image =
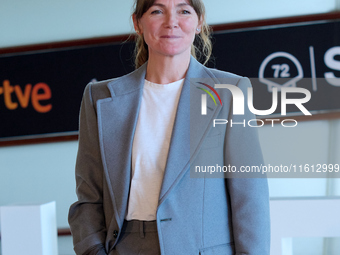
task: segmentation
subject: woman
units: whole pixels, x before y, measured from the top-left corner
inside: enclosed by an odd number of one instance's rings
[[[203,56],[210,57],[209,30],[205,22],[205,12],[202,0],[137,0],[133,17],[134,27],[138,36],[136,51],[136,71],[120,78],[89,84],[85,90],[81,107],[79,145],[76,168],[77,194],[79,200],[70,207],[69,220],[77,254],[103,255],[162,254],[208,254],[247,254],[262,255],[269,254],[269,222],[268,189],[266,179],[244,178],[205,178],[190,178],[190,170],[195,166],[212,165],[230,165],[235,167],[259,165],[263,162],[255,129],[225,125],[213,126],[213,119],[227,119],[233,117],[234,122],[255,118],[247,110],[243,117],[231,115],[232,95],[225,89],[216,89],[221,99],[221,104],[215,104],[209,98],[206,115],[201,114],[201,89],[220,83],[232,84],[244,91],[250,86],[249,80],[229,73],[206,68],[195,60],[195,48],[193,44],[195,38],[203,44]]]

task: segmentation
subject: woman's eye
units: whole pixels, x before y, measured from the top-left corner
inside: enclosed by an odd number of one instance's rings
[[[190,11],[186,10],[182,10],[181,13],[184,14],[190,14]]]
[[[161,10],[154,10],[150,13],[153,14],[161,14],[162,13]]]

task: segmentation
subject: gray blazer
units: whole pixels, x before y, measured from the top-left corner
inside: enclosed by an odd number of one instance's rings
[[[245,128],[240,124],[238,128],[227,125],[219,125],[213,128],[212,119],[231,119],[241,122],[245,119],[255,119],[247,109],[244,116],[231,115],[232,102],[231,93],[226,89],[217,89],[222,100],[223,106],[208,99],[208,115],[200,115],[202,90],[194,87],[205,87],[195,82],[190,78],[210,79],[210,86],[227,81],[245,91],[251,85],[247,78],[205,67],[191,57],[190,63],[180,97],[163,181],[160,193],[157,214],[157,224],[160,247],[162,255],[223,255],[240,254],[263,255],[269,254],[270,232],[268,187],[266,178],[230,178],[190,178],[190,170],[193,166],[216,165],[229,165],[237,167],[258,165],[262,164],[262,155],[260,150],[256,128]],[[81,255],[92,246],[102,243],[109,255],[115,246],[120,234],[127,208],[130,184],[132,144],[143,90],[146,68],[146,64],[131,73],[119,78],[89,84],[85,90],[81,107],[80,120],[79,147],[76,165],[76,189],[79,200],[70,207],[69,220],[76,254]]]

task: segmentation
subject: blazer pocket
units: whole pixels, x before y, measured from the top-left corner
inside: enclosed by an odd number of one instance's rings
[[[219,146],[221,141],[221,135],[219,134],[215,134],[211,136],[207,136],[203,142],[202,147],[200,148],[205,149],[211,149]]]
[[[202,255],[222,255],[220,254],[227,255],[233,255],[234,253],[234,244],[232,243],[224,243],[226,244],[222,244],[205,248],[200,249],[199,254]]]

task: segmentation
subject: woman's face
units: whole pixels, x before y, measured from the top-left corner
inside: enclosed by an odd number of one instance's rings
[[[138,22],[134,16],[134,24],[136,31],[143,35],[149,51],[149,58],[153,54],[167,56],[190,56],[191,47],[196,34],[200,33],[196,29],[201,29],[201,22],[192,6],[188,2],[187,0],[156,0],[152,6],[145,12]]]

